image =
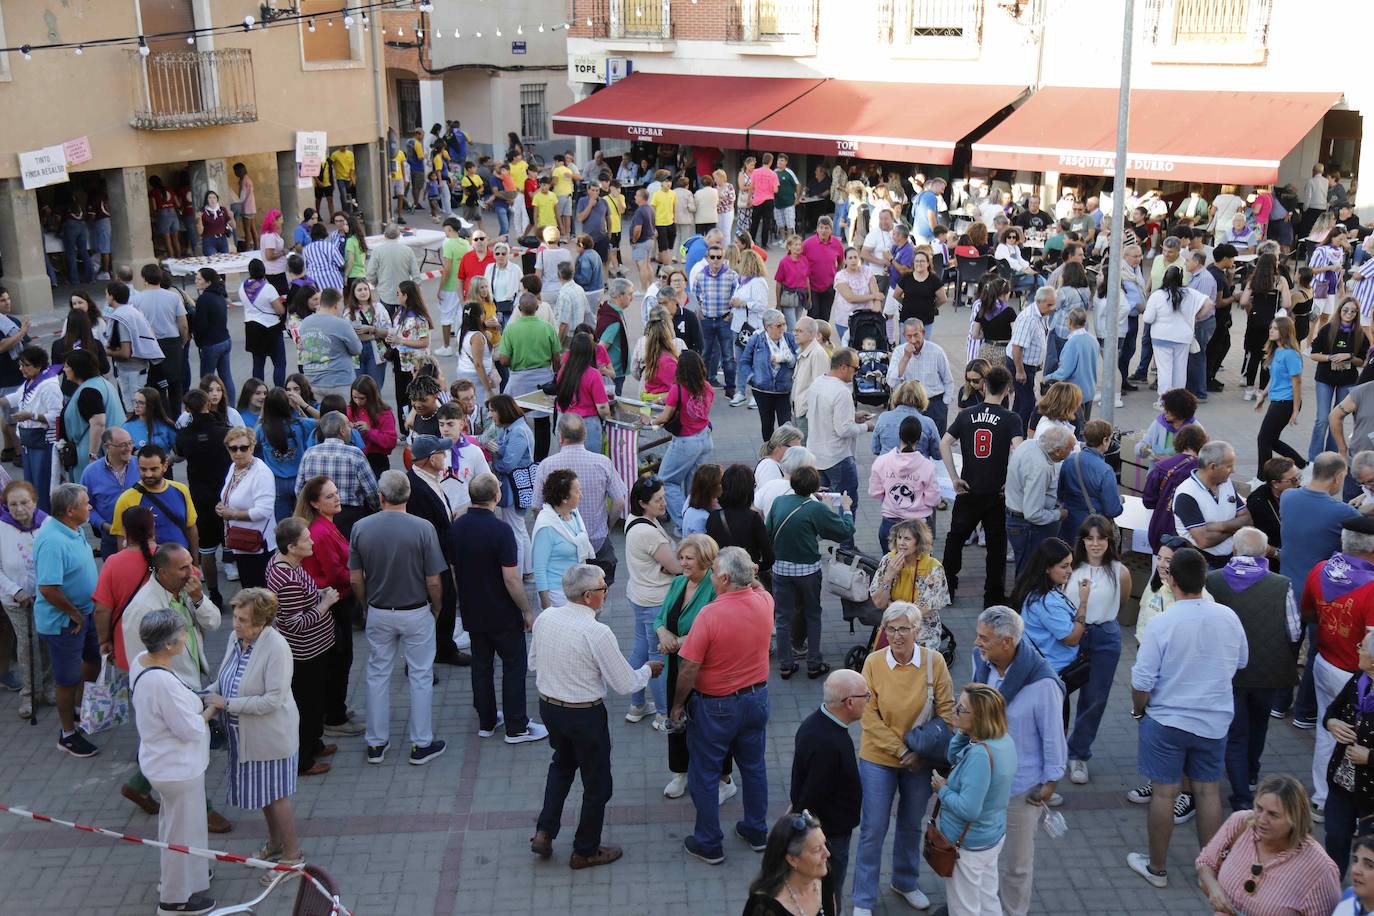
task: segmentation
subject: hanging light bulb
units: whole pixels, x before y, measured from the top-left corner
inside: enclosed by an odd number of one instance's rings
[[[461,37],[460,31],[457,29],[455,29],[453,36],[456,39],[460,39]]]
[[[313,19],[308,21],[308,31],[312,34],[316,32],[316,27]]]
[[[329,27],[333,27],[333,20],[334,19],[330,18],[326,20]]]
[[[518,24],[517,29],[517,35],[523,35],[523,26]]]
[[[477,31],[476,33],[475,31],[475,36],[478,40],[482,38],[482,33],[481,31]]]
[[[381,32],[382,35],[385,36],[388,34],[386,27],[382,27]]]
[[[21,52],[24,60],[28,61],[32,59],[31,46],[26,44],[21,47]]]
[[[586,24],[589,28],[593,26],[593,22],[591,17],[587,17]]]
[[[399,38],[403,38],[405,33],[403,26],[398,26],[396,32],[396,36]],[[385,28],[382,34],[386,34]]]
[[[186,41],[187,45],[194,45],[195,41],[195,36],[192,34],[187,36]]]
[[[243,20],[244,30],[247,31],[251,30],[256,21],[252,15],[246,15]]]
[[[369,18],[365,9],[361,14],[362,23],[366,26],[370,25],[369,24]]]
[[[146,57],[149,55],[150,51],[143,36],[139,36],[138,41],[138,52],[141,56]]]
[[[350,29],[354,22],[354,18],[350,15],[346,15],[343,20],[343,22],[345,29]]]
[[[545,27],[542,21],[538,27],[538,32],[540,33],[544,33],[545,29]]]
[[[497,27],[495,33],[497,38],[502,37],[502,33],[501,28]]]
[[[417,41],[423,41],[424,33],[422,29],[417,28],[415,31]]]
[[[74,53],[78,56],[82,56],[84,53],[84,46],[79,45],[74,49]]]

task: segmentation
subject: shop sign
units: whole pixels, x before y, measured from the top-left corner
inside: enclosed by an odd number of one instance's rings
[[[602,84],[606,83],[606,58],[594,56],[569,54],[569,73],[571,78],[577,82]]]
[[[327,135],[325,131],[298,131],[296,145],[296,159],[300,166],[300,176],[313,178],[319,176],[321,172],[321,165],[327,150]]]
[[[67,162],[62,145],[54,145],[38,150],[18,153],[23,188],[28,190],[68,181]]]

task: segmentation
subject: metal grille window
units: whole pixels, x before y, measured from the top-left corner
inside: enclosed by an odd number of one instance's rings
[[[548,140],[548,120],[545,101],[546,91],[546,84],[522,84],[520,88],[521,135],[524,142]]]

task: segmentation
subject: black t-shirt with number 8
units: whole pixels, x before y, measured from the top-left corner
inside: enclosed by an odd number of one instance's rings
[[[997,405],[982,403],[963,410],[948,428],[949,434],[959,441],[962,458],[962,469],[960,475],[974,494],[994,495],[1001,491],[1006,479],[1012,441],[1024,435],[1022,422],[1019,416],[1011,410]]]

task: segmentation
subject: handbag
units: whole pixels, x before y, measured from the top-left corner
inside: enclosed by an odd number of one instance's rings
[[[933,685],[928,677],[928,699],[931,710],[930,718],[925,722],[913,726],[904,737],[904,744],[927,764],[933,767],[949,767],[948,748],[952,734],[948,724],[935,711]],[[930,650],[921,646],[924,657],[924,664],[928,666],[930,662]]]
[[[801,294],[796,290],[784,287],[778,297],[778,307],[780,310],[790,308],[795,309],[801,307]]]
[[[1057,674],[1066,687],[1066,695],[1084,686],[1088,682],[1091,671],[1091,655],[1081,650],[1078,655]]]
[[[80,712],[79,727],[88,734],[94,734],[122,724],[129,720],[129,699],[130,689],[127,675],[111,664],[109,659],[102,657],[100,671],[95,681],[85,685]]]
[[[827,591],[851,602],[860,603],[867,601],[872,579],[867,570],[860,565],[864,556],[851,549],[838,545],[829,550],[824,569],[824,583]]]
[[[527,509],[532,508],[538,468],[538,463],[534,462],[524,468],[516,468],[510,472],[511,481],[515,494],[515,506],[520,509]]]
[[[735,344],[736,348],[743,349],[747,347],[756,329],[746,320],[736,335]]]
[[[265,538],[262,532],[255,528],[250,528],[238,525],[231,525],[226,522],[225,526],[224,545],[225,549],[236,553],[247,554],[259,554],[266,550]],[[239,476],[236,481],[232,476],[230,484],[222,496],[226,503],[233,491],[247,477],[246,473]]]
[[[678,404],[672,416],[666,421],[661,426],[664,431],[675,437],[682,435],[683,429],[681,419],[681,415],[685,400],[683,391],[680,385],[676,385],[678,396]]]
[[[938,828],[939,814],[941,805],[938,797],[930,820],[927,824],[923,845],[923,858],[939,876],[947,878],[952,876],[957,862],[960,856],[959,849],[972,825],[972,821],[967,822],[958,839],[951,843]],[[982,744],[989,757],[989,765],[995,769],[991,752]]]

